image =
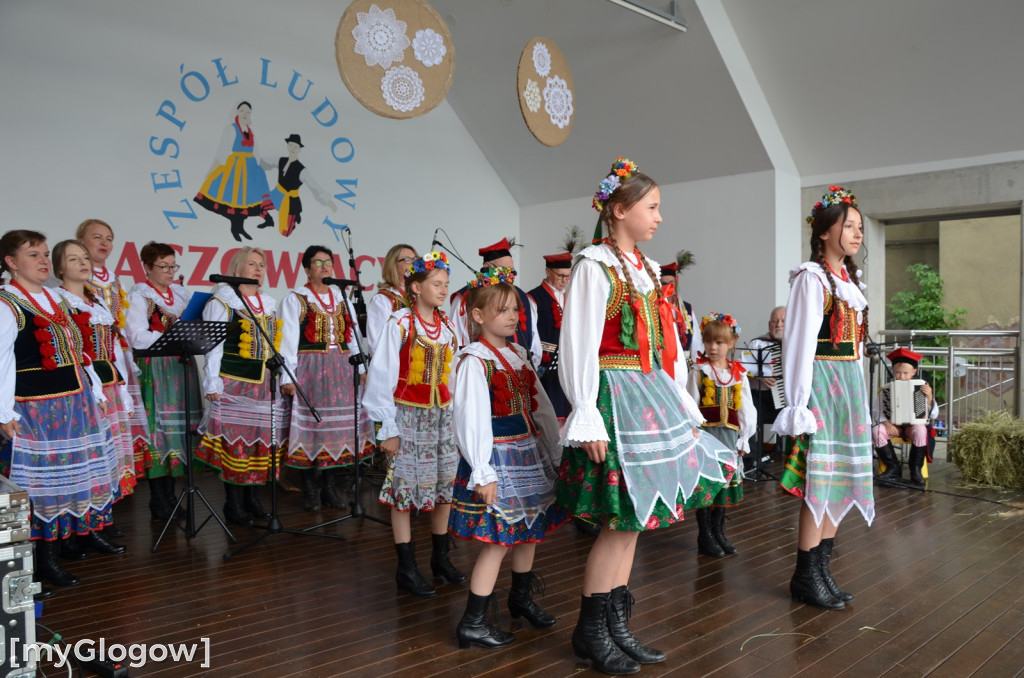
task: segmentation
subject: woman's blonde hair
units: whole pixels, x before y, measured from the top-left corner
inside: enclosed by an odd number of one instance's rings
[[[229,263],[226,275],[232,276],[241,277],[243,268],[250,253],[258,253],[266,264],[266,256],[262,248],[246,246],[239,249],[232,257]]]
[[[383,281],[378,284],[378,289],[385,289],[389,287],[400,290],[405,287],[404,273],[397,273],[395,269],[398,261],[401,256],[402,251],[407,249],[413,252],[414,258],[419,256],[415,248],[405,243],[392,246],[388,251],[385,257],[382,267],[382,275]]]
[[[114,233],[112,227],[106,222],[100,219],[90,218],[81,222],[76,229],[75,233],[75,237],[77,240],[81,240],[85,237],[88,227],[93,224],[98,224],[106,227],[112,234]]]

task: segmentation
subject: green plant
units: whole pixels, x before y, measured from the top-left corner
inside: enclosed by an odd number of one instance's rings
[[[943,307],[944,291],[944,283],[938,272],[928,265],[919,263],[908,266],[906,270],[919,289],[901,291],[893,294],[887,305],[889,314],[889,326],[920,330],[953,330],[962,327],[965,322],[966,309],[955,307],[949,312]]]

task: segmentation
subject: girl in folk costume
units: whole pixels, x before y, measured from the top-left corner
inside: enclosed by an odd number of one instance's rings
[[[306,286],[292,291],[282,300],[279,316],[283,322],[281,352],[302,388],[313,396],[316,408],[323,418],[318,424],[301,398],[292,397],[290,423],[286,433],[286,466],[302,469],[304,510],[318,511],[322,503],[331,508],[346,508],[337,490],[336,469],[354,463],[355,418],[354,409],[356,395],[349,356],[360,352],[353,332],[359,330],[353,325],[354,311],[339,288],[324,284],[323,279],[332,276],[333,253],[325,247],[314,245],[306,249],[302,260],[308,279]],[[367,435],[360,435],[358,445],[361,457],[372,453],[374,445]],[[286,373],[282,378],[281,393],[287,396],[295,396],[295,386]],[[316,475],[319,468],[323,481],[322,487],[318,492]]]
[[[437,591],[421,576],[416,563],[409,510],[431,511],[432,554],[431,569],[435,577],[456,584],[467,578],[451,564],[448,554],[448,522],[458,455],[454,437],[449,378],[453,354],[457,347],[453,329],[439,308],[447,301],[449,268],[445,253],[433,251],[414,261],[406,270],[405,288],[410,307],[396,312],[390,317],[381,332],[369,371],[363,402],[368,414],[379,426],[376,438],[389,459],[389,468],[378,499],[391,507],[391,522],[399,562],[396,577],[398,588],[419,596],[435,596]]]
[[[561,456],[557,417],[522,347],[506,341],[519,321],[519,297],[512,283],[515,274],[505,267],[478,273],[465,300],[475,340],[459,353],[453,403],[456,435],[462,455],[454,486],[454,505],[449,530],[459,538],[481,540],[484,544],[473,570],[467,607],[455,633],[461,648],[474,644],[489,648],[510,644],[515,636],[498,629],[485,619],[501,563],[509,549],[512,553],[512,586],[507,604],[514,619],[523,616],[538,629],[553,626],[556,619],[532,601],[535,579],[532,569],[536,544],[544,539],[546,533],[569,519],[563,507],[553,506],[556,466]]]
[[[698,356],[695,369],[689,375],[688,392],[699,404],[700,411],[705,420],[702,428],[741,456],[749,451],[749,439],[755,432],[757,418],[744,368],[739,362],[730,358],[741,330],[732,316],[720,313],[711,313],[702,318],[699,329],[705,351]],[[736,549],[724,534],[725,508],[740,504],[743,497],[742,474],[735,473],[729,484],[716,495],[710,508],[697,509],[698,533],[698,549],[701,554],[717,557],[737,553]]]
[[[199,429],[203,437],[195,453],[195,458],[217,469],[226,492],[225,518],[235,525],[252,526],[255,520],[268,520],[270,516],[258,499],[257,488],[271,480],[269,472],[272,445],[271,406],[270,373],[264,362],[273,354],[264,337],[265,333],[278,349],[280,345],[282,323],[275,315],[275,300],[260,291],[265,271],[265,258],[262,249],[243,247],[229,261],[228,275],[258,280],[258,285],[243,285],[239,287],[244,303],[230,286],[219,286],[204,308],[202,318],[207,321],[226,321],[231,323],[226,340],[206,354],[204,389],[209,405]],[[275,411],[282,416],[286,410],[278,406]],[[264,332],[259,331],[253,324],[257,322]]]
[[[137,483],[128,410],[133,407],[123,375],[127,373],[125,357],[118,341],[118,331],[115,319],[107,306],[85,286],[92,274],[92,266],[87,249],[77,240],[67,240],[56,244],[53,253],[54,276],[62,281],[62,286],[58,291],[68,304],[79,314],[86,313],[90,318],[89,336],[85,337],[87,353],[92,361],[92,366],[102,385],[102,390],[107,402],[106,415],[115,445],[117,457],[119,483],[114,498],[115,503],[133,492]]]
[[[366,328],[366,337],[369,343],[370,353],[374,352],[381,331],[390,316],[401,309],[409,307],[405,290],[405,272],[418,256],[414,248],[405,244],[396,244],[387,251],[382,267],[383,282],[378,283],[378,290],[367,307]]]
[[[146,470],[151,493],[150,508],[153,520],[167,520],[176,506],[175,478],[184,475],[186,459],[185,405],[187,388],[191,422],[198,423],[202,416],[202,400],[200,395],[198,373],[194,359],[189,357],[184,372],[179,357],[173,356],[133,358],[139,369],[140,394],[147,414],[152,443],[151,465]],[[140,256],[147,277],[146,281],[133,286],[128,296],[129,302],[125,317],[125,329],[130,347],[135,350],[147,349],[169,328],[176,322],[187,306],[192,293],[174,281],[180,268],[176,263],[175,250],[168,245],[151,241],[142,247]]]
[[[118,480],[117,455],[105,415],[106,403],[99,378],[89,364],[91,331],[88,314],[75,312],[58,293],[43,286],[50,276],[51,264],[44,234],[16,229],[0,237],[0,272],[11,272],[11,284],[0,286],[0,433],[13,440],[10,479],[25,490],[32,501],[31,538],[37,541],[36,572],[47,581],[60,586],[73,586],[80,581],[64,569],[58,559],[60,542],[78,534],[80,545],[108,552],[120,552],[125,549],[109,543],[99,532],[110,522],[110,510]]]
[[[139,369],[135,363],[129,346],[125,327],[128,304],[128,295],[117,276],[107,268],[106,263],[113,248],[114,236],[112,229],[106,222],[96,219],[87,219],[76,228],[76,239],[87,248],[92,264],[92,276],[85,284],[86,288],[109,309],[116,322],[116,341],[123,354],[127,372],[120,375],[125,380],[130,398],[125,404],[128,412],[134,459],[134,471],[136,478],[144,477],[147,468],[151,465],[150,434],[147,412],[142,399],[139,378]],[[113,525],[104,532],[109,536],[118,537],[123,536]]]
[[[863,220],[851,191],[834,185],[813,208],[810,218],[812,260],[791,271],[791,289],[787,307],[782,354],[787,406],[779,413],[773,428],[777,433],[792,437],[790,454],[780,481],[785,490],[801,498],[797,563],[790,585],[792,598],[824,609],[840,609],[854,597],[837,586],[830,571],[833,542],[840,520],[855,506],[870,525],[874,516],[871,431],[861,359],[861,343],[867,331],[867,304],[853,259],[863,240]]]
[[[633,599],[627,585],[639,531],[667,526],[682,519],[683,509],[708,506],[736,469],[736,455],[710,436],[698,436],[697,427],[703,420],[695,403],[686,392],[687,365],[673,327],[674,313],[660,288],[658,271],[635,245],[652,238],[661,220],[659,188],[631,162],[619,157],[592,201],[608,231],[608,238],[583,250],[578,256],[567,291],[560,346],[562,385],[573,407],[563,433],[565,448],[559,473],[558,498],[575,516],[604,525],[587,560],[579,621],[571,640],[576,654],[607,674],[624,674],[639,671],[639,664],[664,661],[665,653],[646,647],[630,633],[625,619]]]

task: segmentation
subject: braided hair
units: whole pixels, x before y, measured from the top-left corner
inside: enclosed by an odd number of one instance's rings
[[[831,268],[825,260],[825,243],[821,238],[836,224],[844,224],[851,208],[861,214],[857,207],[846,203],[840,203],[827,207],[823,207],[812,211],[810,250],[812,260],[820,265],[830,286],[830,291],[834,300],[836,293],[836,285]],[[843,263],[850,281],[856,284],[858,280],[859,269],[852,256],[845,255]],[[863,337],[868,335],[868,309],[866,305],[863,311]]]
[[[629,210],[658,185],[650,177],[640,172],[636,172],[629,178],[623,181],[620,186],[613,191],[605,201],[600,213],[599,220],[607,230],[610,247],[622,269],[626,287],[631,299],[635,299],[638,295],[620,249],[615,239],[613,224],[615,220],[613,209],[614,205],[621,205],[623,210]],[[651,279],[660,297],[661,287],[660,277],[655,275],[647,259],[636,247],[635,252],[642,263],[644,268]]]

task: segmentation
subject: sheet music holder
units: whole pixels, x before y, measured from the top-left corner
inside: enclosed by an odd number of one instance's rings
[[[186,470],[186,488],[180,496],[151,550],[155,553],[166,532],[175,519],[175,515],[182,503],[186,503],[186,524],[183,529],[187,539],[193,539],[212,517],[217,521],[234,544],[237,540],[199,489],[194,486],[191,439],[192,427],[190,417],[191,405],[189,401],[188,372],[194,361],[188,359],[198,355],[204,355],[225,340],[230,323],[223,321],[192,320],[175,322],[147,349],[134,351],[134,355],[140,358],[163,357],[178,357],[185,377],[184,400],[185,431],[184,438],[185,443],[184,458]],[[211,513],[199,526],[195,526],[195,498],[196,494]]]

